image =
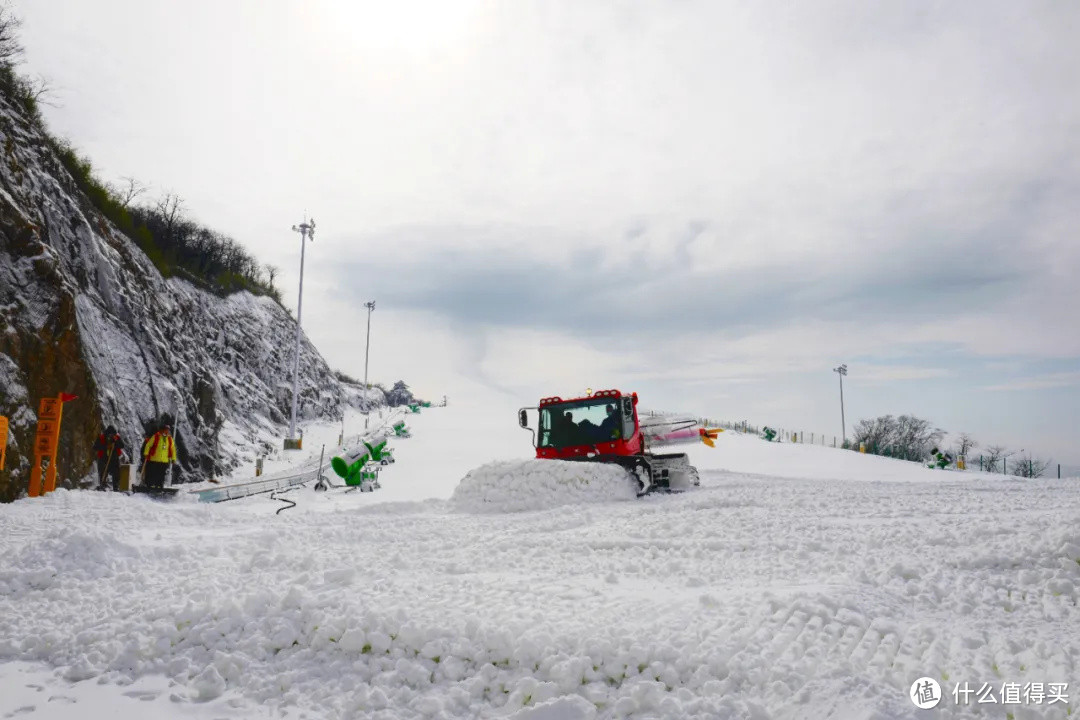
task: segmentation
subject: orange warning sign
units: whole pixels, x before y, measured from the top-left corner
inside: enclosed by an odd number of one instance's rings
[[[39,421],[47,419],[52,420],[59,421],[62,409],[62,405],[59,398],[44,398],[40,400],[38,415]]]
[[[39,404],[38,423],[34,444],[35,458],[31,471],[28,495],[33,497],[53,491],[56,484],[56,453],[58,445],[63,404],[78,397],[67,393],[61,393],[55,398],[42,398]],[[42,481],[43,465],[46,465],[44,481]]]
[[[56,439],[51,436],[43,435],[39,435],[35,437],[35,454],[43,456],[52,456],[55,452],[57,444]]]

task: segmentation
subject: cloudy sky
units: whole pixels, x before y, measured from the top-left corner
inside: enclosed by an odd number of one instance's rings
[[[191,217],[233,236],[259,258],[278,267],[287,305],[295,309],[300,240],[289,228],[309,214],[318,226],[306,255],[303,328],[334,366],[363,375],[365,301],[373,298],[371,377],[382,382],[404,378],[421,394],[437,398],[478,382],[532,405],[540,396],[609,387],[638,390],[647,406],[839,435],[838,363],[849,365],[844,388],[848,431],[859,418],[914,412],[946,430],[1080,464],[1080,289],[1080,4],[1061,2],[611,2],[268,0],[13,0],[12,9],[24,20],[25,72],[45,76],[53,88],[49,125],[89,155],[105,181],[131,176],[184,197]]]

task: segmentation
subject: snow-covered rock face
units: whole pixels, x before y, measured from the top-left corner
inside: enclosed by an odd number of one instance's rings
[[[143,252],[94,209],[55,155],[42,133],[25,119],[6,98],[0,97],[0,322],[0,413],[12,421],[6,470],[0,472],[0,501],[11,500],[27,487],[39,400],[65,391],[79,397],[64,406],[58,465],[60,481],[69,486],[88,472],[92,461],[91,443],[106,424],[114,424],[131,447],[139,447],[143,435],[165,417],[172,422],[177,437],[183,476],[189,480],[223,473],[236,463],[236,447],[218,436],[227,423],[231,440],[239,436],[253,443],[281,433],[291,411],[295,320],[273,300],[244,292],[221,298],[177,277],[165,279]],[[384,393],[341,383],[305,337],[301,347],[298,417],[339,417],[343,401],[357,406],[385,403]]]

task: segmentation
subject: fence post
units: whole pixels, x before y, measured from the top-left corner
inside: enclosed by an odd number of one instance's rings
[[[1057,478],[1061,480],[1061,467],[1060,462],[1057,466]]]

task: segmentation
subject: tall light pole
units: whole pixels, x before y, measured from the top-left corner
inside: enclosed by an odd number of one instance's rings
[[[842,383],[843,377],[847,375],[847,367],[845,363],[833,369],[833,371],[838,373],[840,382],[840,395],[842,424],[842,448],[846,443],[846,426],[844,414],[843,389],[843,385]]]
[[[300,233],[302,238],[301,247],[301,257],[296,334],[296,349],[294,365],[293,392],[289,437],[290,445],[295,439],[295,433],[297,409],[298,388],[300,353],[301,327],[302,291],[303,283],[304,253],[307,239],[313,239],[316,222],[312,219],[309,223],[306,219],[302,224],[293,226],[292,230]]]
[[[368,309],[367,326],[367,332],[365,354],[365,366],[364,381],[365,395],[368,388],[368,365],[370,342],[370,334],[371,314],[375,307],[375,300],[365,303],[365,307]],[[365,429],[368,429],[368,412],[365,411]]]

